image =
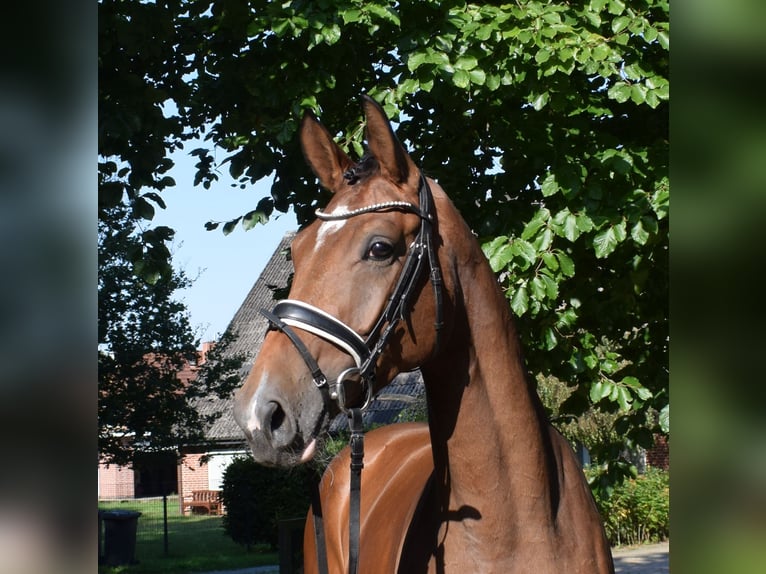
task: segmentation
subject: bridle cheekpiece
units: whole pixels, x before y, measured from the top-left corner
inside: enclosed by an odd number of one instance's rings
[[[301,301],[288,299],[278,302],[272,311],[260,310],[269,321],[270,327],[279,330],[288,337],[298,351],[311,374],[314,383],[319,389],[328,391],[330,398],[337,402],[341,410],[347,413],[350,406],[346,403],[344,383],[347,379],[358,378],[363,388],[363,402],[359,409],[365,410],[371,402],[377,362],[397,324],[409,313],[413,295],[427,259],[436,303],[435,327],[437,335],[437,350],[442,322],[442,279],[434,244],[434,225],[435,217],[432,193],[426,179],[421,172],[419,190],[419,206],[403,201],[393,201],[374,204],[356,209],[330,213],[317,210],[316,214],[319,219],[325,221],[343,220],[365,214],[392,211],[401,211],[417,214],[421,220],[417,237],[410,247],[395,288],[389,297],[385,308],[368,335],[364,338],[340,320],[312,305]],[[317,336],[342,349],[354,360],[355,366],[340,373],[335,381],[330,381],[294,330],[299,329]]]

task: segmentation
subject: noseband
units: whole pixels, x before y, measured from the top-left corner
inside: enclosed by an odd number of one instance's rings
[[[360,380],[363,392],[363,401],[359,409],[367,409],[372,398],[377,362],[398,322],[404,319],[410,310],[413,294],[428,260],[435,299],[435,313],[436,347],[438,351],[442,317],[442,278],[434,244],[434,210],[432,193],[426,179],[421,172],[419,190],[419,206],[403,201],[394,201],[376,204],[353,210],[336,213],[326,213],[317,209],[316,216],[323,221],[344,220],[364,214],[391,211],[402,211],[418,215],[421,220],[418,235],[410,247],[400,275],[383,311],[368,336],[364,338],[340,320],[312,305],[301,301],[288,299],[279,302],[272,311],[261,310],[261,314],[269,320],[271,328],[279,330],[288,337],[298,351],[311,374],[314,384],[321,390],[328,392],[331,399],[336,401],[342,411],[347,413],[350,406],[346,404],[344,381],[355,378]],[[321,338],[344,350],[353,359],[356,366],[341,372],[333,383],[329,381],[310,352],[295,332],[294,328],[308,332]]]

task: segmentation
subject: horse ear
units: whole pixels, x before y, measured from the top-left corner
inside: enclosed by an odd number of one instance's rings
[[[368,96],[363,95],[363,105],[367,126],[366,130],[367,144],[371,153],[378,161],[382,174],[394,183],[399,184],[406,182],[409,178],[417,175],[418,171],[415,165],[397,138],[385,113],[378,103]]]
[[[324,187],[333,192],[340,186],[343,180],[343,174],[355,164],[335,142],[332,137],[311,111],[306,111],[301,122],[300,133],[300,140],[305,159]]]

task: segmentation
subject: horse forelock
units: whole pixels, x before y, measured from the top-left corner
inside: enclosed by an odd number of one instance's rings
[[[379,171],[379,164],[377,159],[368,152],[364,154],[360,160],[349,169],[343,173],[343,177],[348,184],[349,185],[354,185],[366,179]]]

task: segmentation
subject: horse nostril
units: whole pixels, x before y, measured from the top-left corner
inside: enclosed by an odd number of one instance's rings
[[[257,417],[260,429],[270,437],[281,428],[285,422],[286,416],[285,412],[279,403],[275,401],[268,401],[257,407]]]
[[[270,427],[271,432],[273,433],[279,430],[279,429],[283,424],[285,420],[285,412],[279,404],[275,402],[271,404],[275,405],[271,414]]]

